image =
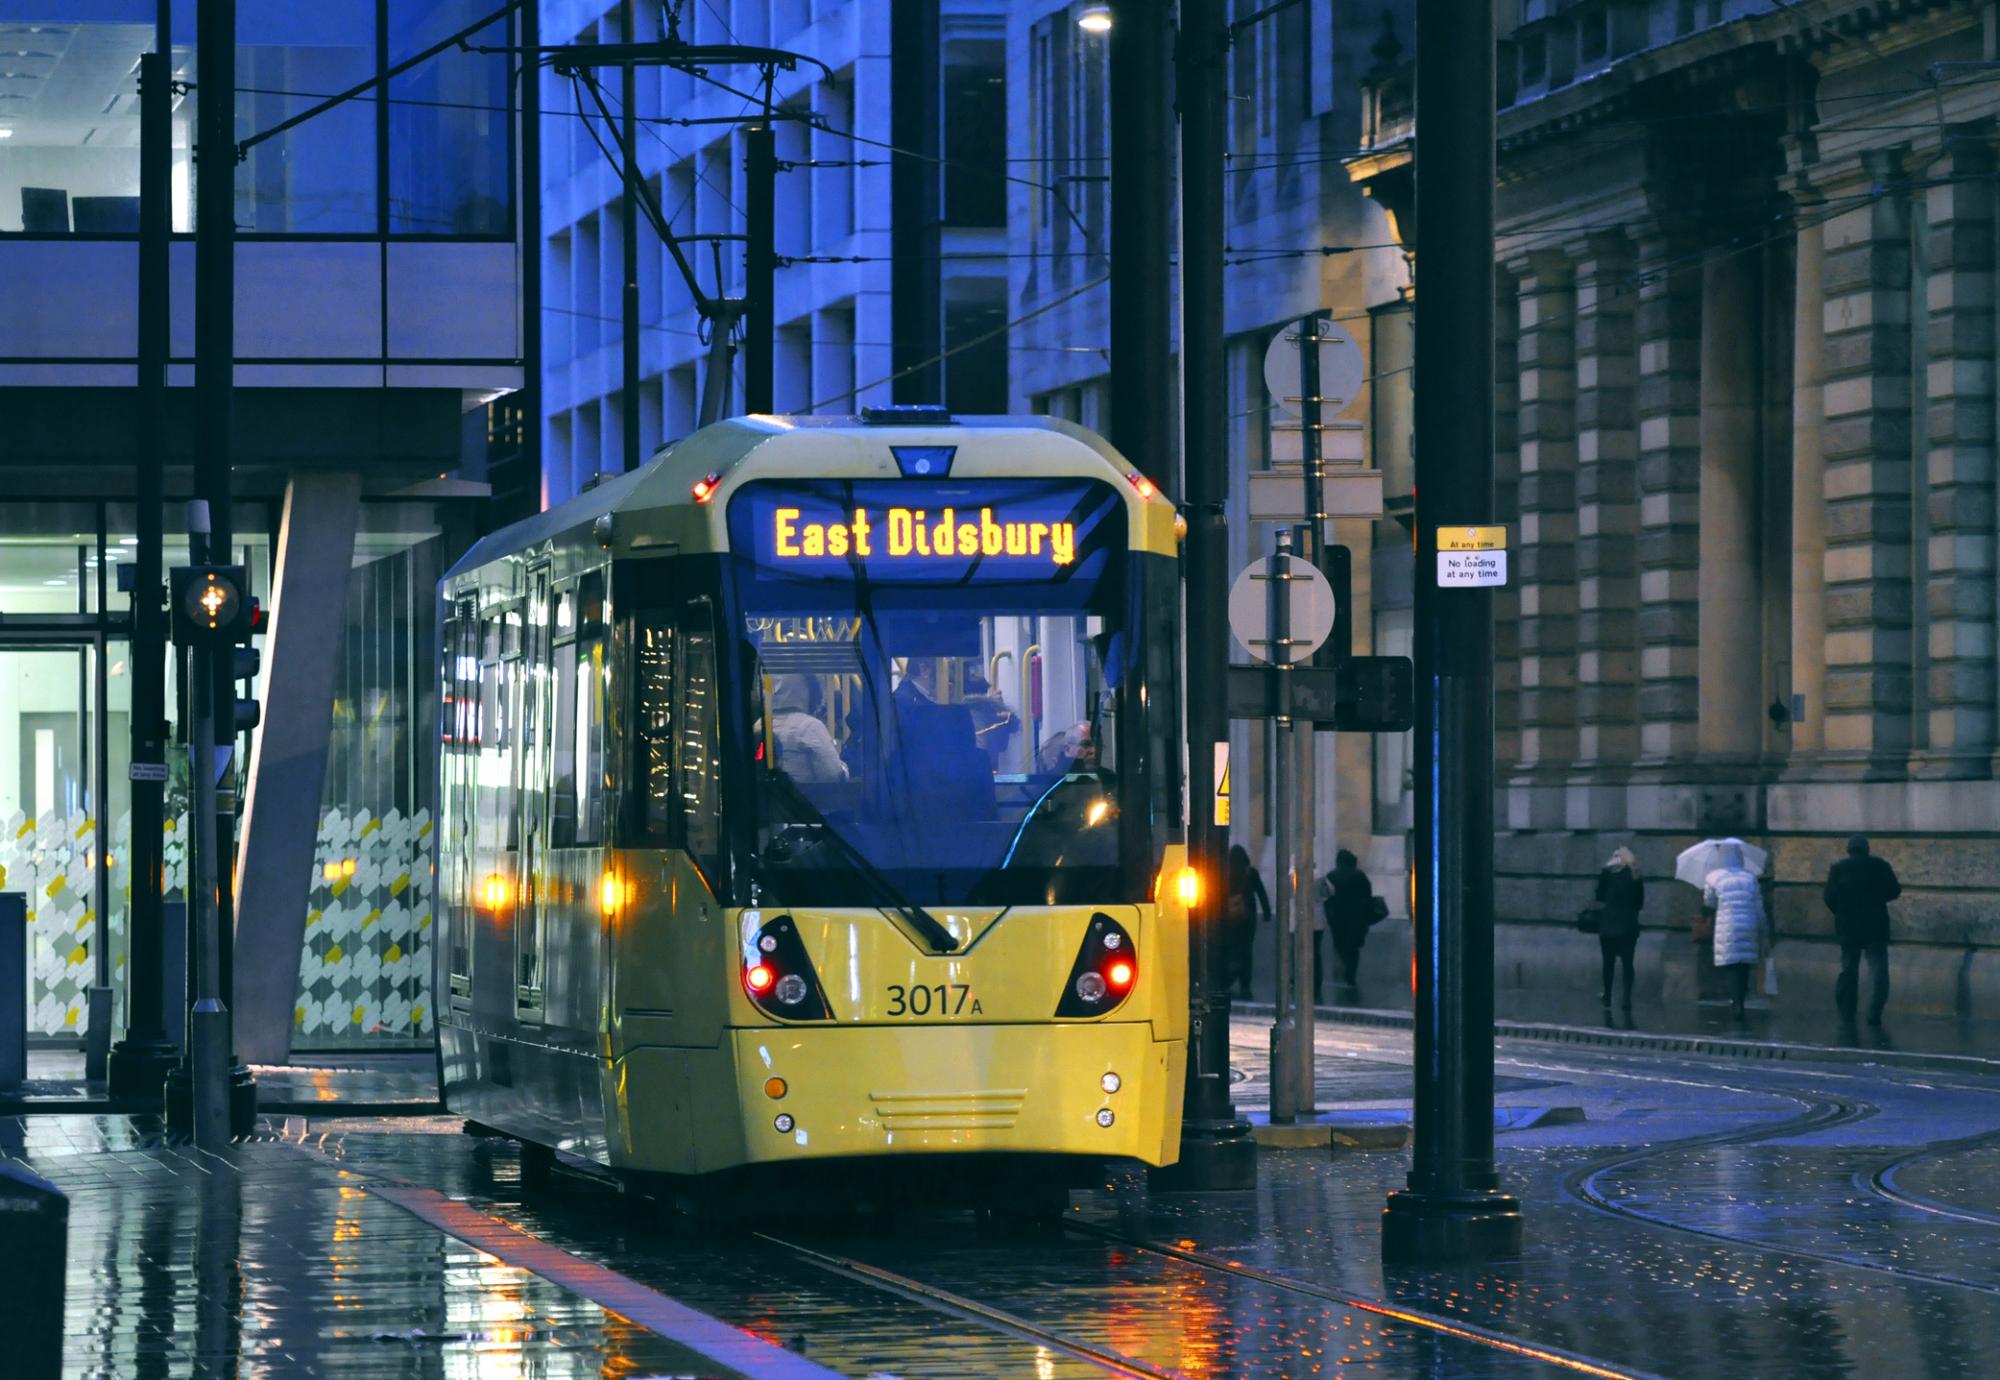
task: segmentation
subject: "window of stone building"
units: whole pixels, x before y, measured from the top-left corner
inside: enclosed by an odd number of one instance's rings
[[[1006,220],[1006,101],[1004,47],[999,41],[954,41],[943,70],[944,223],[948,226],[1003,226]]]

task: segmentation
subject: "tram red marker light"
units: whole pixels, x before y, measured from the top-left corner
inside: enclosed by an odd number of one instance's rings
[[[775,973],[769,966],[761,963],[748,968],[745,975],[746,984],[753,993],[762,993],[768,991],[775,981]]]
[[[694,483],[691,490],[694,500],[699,504],[705,504],[711,499],[719,485],[720,479],[719,473],[712,472]]]
[[[1158,491],[1155,485],[1141,473],[1135,471],[1128,473],[1128,480],[1143,499],[1152,499]]]
[[[1134,974],[1133,966],[1129,962],[1119,961],[1111,964],[1107,972],[1108,984],[1114,989],[1122,990],[1131,984]]]

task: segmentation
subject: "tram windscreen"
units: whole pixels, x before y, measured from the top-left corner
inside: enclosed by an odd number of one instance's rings
[[[812,481],[748,484],[731,500],[730,521],[741,644],[740,693],[745,695],[756,806],[754,875],[765,904],[1008,905],[1120,899],[1131,889],[1121,871],[1118,723],[1137,659],[1127,629],[1129,601],[1124,499],[1105,483],[1072,480]]]

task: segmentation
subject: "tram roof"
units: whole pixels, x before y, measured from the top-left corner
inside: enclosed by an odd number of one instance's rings
[[[737,465],[758,451],[756,472],[743,478],[788,474],[798,477],[895,478],[901,476],[888,446],[952,445],[967,449],[969,436],[1011,439],[1009,468],[1023,473],[1088,472],[1090,455],[1097,457],[1106,480],[1122,480],[1131,468],[1101,436],[1064,419],[1041,416],[978,416],[916,420],[899,417],[748,415],[713,423],[661,448],[636,470],[605,479],[561,504],[493,532],[477,541],[443,578],[449,579],[512,555],[571,540],[609,514],[615,519],[678,510],[707,513],[693,498],[694,484],[710,475],[723,476],[716,497],[725,500]],[[626,532],[627,522],[618,522],[617,551],[681,545],[673,539],[656,540]],[[1024,454],[1020,448],[1030,438],[1040,439],[1039,454]]]

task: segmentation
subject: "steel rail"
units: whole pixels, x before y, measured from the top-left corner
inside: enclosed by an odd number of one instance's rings
[[[1182,1372],[1158,1369],[1120,1353],[1095,1346],[1041,1326],[1018,1315],[850,1257],[831,1255],[760,1231],[751,1233],[755,1238],[783,1250],[800,1261],[831,1274],[887,1292],[929,1308],[1008,1333],[1103,1368],[1114,1374],[1157,1380],[1176,1380]]]
[[[1258,1284],[1327,1301],[1400,1324],[1431,1331],[1577,1373],[1621,1380],[1662,1380],[1655,1373],[1618,1365],[1558,1347],[1526,1341],[1475,1323],[1332,1290],[1233,1261],[1226,1261],[1201,1251],[1130,1236],[1099,1225],[1065,1218],[1062,1222],[1064,1229],[1137,1250],[1170,1258],[1213,1272],[1249,1280]]]

